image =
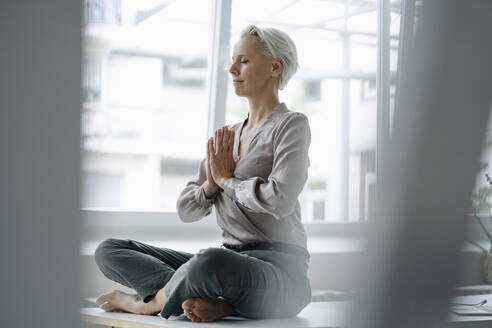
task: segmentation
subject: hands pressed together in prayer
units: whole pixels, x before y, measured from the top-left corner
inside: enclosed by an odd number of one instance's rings
[[[223,189],[226,180],[234,176],[233,174],[236,166],[240,159],[239,156],[235,161],[233,158],[233,154],[234,138],[235,132],[225,126],[215,131],[215,136],[208,139],[207,146],[207,179],[204,184],[204,190],[207,197],[209,197],[215,193],[221,188]]]

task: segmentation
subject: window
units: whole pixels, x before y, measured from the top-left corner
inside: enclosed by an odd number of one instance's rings
[[[123,210],[149,210],[174,212],[176,199],[187,181],[196,175],[200,160],[204,157],[206,136],[219,127],[245,120],[248,110],[247,100],[234,95],[229,72],[230,53],[241,29],[249,24],[277,27],[287,32],[297,45],[300,69],[279,96],[290,109],[308,114],[312,137],[309,178],[300,196],[303,220],[309,222],[368,221],[373,210],[376,192],[378,151],[381,135],[389,133],[394,107],[401,1],[394,0],[338,1],[301,0],[291,1],[234,0],[230,1],[182,0],[166,1],[84,0],[84,57],[82,149],[83,153],[82,173],[84,185],[82,207],[114,207]],[[388,125],[380,124],[378,116],[387,112]]]
[[[265,2],[260,0],[245,1],[232,0],[230,49],[234,45],[242,28],[250,24],[278,27],[288,33],[296,43],[300,68],[285,90],[280,92],[280,100],[285,102],[290,109],[307,114],[310,121],[312,140],[309,156],[311,161],[308,180],[300,198],[305,222],[316,221],[362,221],[367,220],[375,199],[374,195],[376,180],[376,157],[378,125],[377,90],[376,85],[378,70],[378,1],[294,1],[287,3],[282,0]],[[390,33],[388,43],[392,45],[391,57],[393,82],[396,70],[397,38],[399,31],[400,3],[394,0],[390,7],[384,9],[390,13],[387,23]],[[226,111],[226,123],[230,124],[244,120],[248,111],[248,102],[234,95],[229,77]],[[387,93],[393,104],[394,87]]]
[[[211,2],[201,0],[155,1],[84,0],[84,25],[83,108],[82,145],[83,155],[82,172],[83,188],[82,207],[109,207],[139,209],[166,209],[174,211],[176,200],[185,183],[195,175],[198,164],[204,153],[208,114],[208,91],[206,87],[209,49],[211,37]]]

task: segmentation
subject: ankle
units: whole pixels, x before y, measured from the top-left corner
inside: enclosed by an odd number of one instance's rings
[[[157,314],[161,311],[165,304],[167,299],[163,287],[148,303],[144,303],[143,300],[136,302],[131,306],[135,309],[134,313],[146,315],[153,315]]]
[[[148,307],[147,304],[140,301],[138,302],[137,302],[133,305],[134,311],[131,312],[142,315],[148,315],[149,313]]]
[[[156,306],[155,302],[144,303],[143,301],[139,301],[132,304],[132,313],[143,315],[154,315],[160,312]]]

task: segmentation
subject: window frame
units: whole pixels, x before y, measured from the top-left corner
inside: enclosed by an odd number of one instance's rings
[[[212,45],[208,55],[209,63],[207,85],[209,96],[207,138],[214,135],[214,131],[225,124],[227,85],[229,45],[231,25],[232,1],[228,0],[212,0]],[[378,20],[377,27],[377,64],[376,74],[377,96],[377,121],[376,172],[376,198],[380,183],[381,157],[390,137],[390,95],[389,90],[391,74],[390,67],[390,0],[376,0],[376,8]],[[112,226],[139,227],[143,226],[150,231],[160,228],[175,230],[183,229],[183,224],[175,211],[159,210],[136,211],[127,209],[101,208],[80,208],[83,224],[95,228]],[[368,222],[360,221],[352,222],[348,220],[348,203],[346,211],[342,211],[347,217],[340,222],[303,222],[308,236],[321,236],[325,237],[336,236],[360,236],[366,228]],[[193,232],[199,237],[204,231],[212,231],[215,226],[215,209],[211,215],[212,219],[204,220],[207,222],[186,226],[186,229]],[[404,13],[406,0],[401,0],[401,14],[399,56],[401,52]],[[352,74],[342,74],[341,79],[348,81],[358,73]]]

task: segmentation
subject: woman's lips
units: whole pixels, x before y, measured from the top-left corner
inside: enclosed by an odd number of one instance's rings
[[[233,83],[238,83],[245,82],[243,80],[233,80]]]

